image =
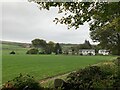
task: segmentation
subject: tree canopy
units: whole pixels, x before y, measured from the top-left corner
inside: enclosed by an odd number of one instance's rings
[[[82,44],[81,44],[79,48],[82,49],[92,49],[92,46],[89,41],[85,40],[86,41]]]
[[[30,0],[33,1],[39,5],[40,9],[45,9],[49,10],[51,6],[52,7],[57,7],[59,8],[58,13],[64,13],[64,16],[61,18],[55,18],[54,22],[68,25],[68,28],[72,28],[73,27],[77,29],[78,28],[86,22],[90,23],[89,24],[91,33],[90,33],[92,40],[96,42],[100,42],[100,45],[107,49],[114,50],[112,49],[116,49],[116,52],[119,56],[120,54],[120,10],[120,1],[118,0],[119,2],[109,2],[105,0],[103,0],[100,2],[38,2],[35,0]]]
[[[45,48],[47,43],[46,42],[45,40],[39,39],[35,39],[31,41],[33,46],[36,48]]]
[[[41,53],[52,54],[50,53],[54,52],[54,44],[55,46],[54,42],[51,41],[47,43],[45,40],[41,39],[35,39],[31,41],[33,46],[38,49],[40,48],[41,50],[40,54]]]
[[[59,43],[56,43],[55,48],[55,54],[57,55],[58,54],[62,54],[62,49]]]

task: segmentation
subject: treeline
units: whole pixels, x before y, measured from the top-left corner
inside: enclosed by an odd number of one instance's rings
[[[62,54],[62,49],[59,43],[55,43],[51,41],[48,42],[48,44],[45,40],[41,39],[35,39],[30,42],[32,42],[32,46],[33,48],[29,50],[28,50],[26,54],[50,54],[55,53],[57,55],[58,54]]]
[[[63,44],[58,43],[54,43],[53,41],[46,42],[45,40],[41,39],[35,39],[30,42],[32,43],[31,46],[32,48],[25,53],[28,54],[57,54],[55,55],[60,54],[66,54],[66,55],[70,53],[70,52],[74,55],[78,53],[79,55],[79,51],[82,49],[94,49],[96,53],[97,53],[99,49],[104,49],[98,45],[91,45],[89,41],[88,40],[84,40],[86,41],[82,44],[65,44],[61,43]]]

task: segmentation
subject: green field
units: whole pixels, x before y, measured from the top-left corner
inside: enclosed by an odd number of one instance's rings
[[[8,54],[12,51],[15,51],[17,53],[15,54],[21,55],[26,54],[26,53],[29,48],[24,48],[20,46],[16,45],[2,44],[2,54],[5,55],[10,55]]]
[[[29,48],[24,48],[20,46],[18,45],[20,44],[11,44],[6,43],[8,44],[2,44],[2,75],[3,83],[7,81],[12,79],[20,74],[20,73],[25,74],[29,74],[33,76],[38,80],[40,80],[49,77],[65,73],[79,69],[89,65],[95,64],[106,60],[110,60],[115,57],[113,56],[77,56],[55,55],[27,55],[25,54]],[[12,51],[15,51],[16,53],[17,54],[13,55],[8,54]]]
[[[2,65],[3,65],[2,72],[3,70],[3,83],[14,78],[14,77],[19,76],[17,75],[21,73],[24,74],[28,74],[32,75],[37,79],[39,80],[44,78],[60,74],[68,72],[79,69],[91,64],[95,64],[105,60],[109,60],[113,58],[113,56],[66,56],[62,55],[57,56],[53,55],[3,55]]]

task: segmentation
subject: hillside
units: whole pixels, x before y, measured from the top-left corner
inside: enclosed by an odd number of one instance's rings
[[[1,41],[3,48],[8,47],[7,46],[13,47],[17,48],[15,47],[20,47],[24,48],[31,47],[31,44],[27,43],[21,43],[17,42],[5,41]],[[4,46],[5,46],[5,47],[4,47]]]
[[[11,51],[15,51],[17,55],[18,54],[25,54],[26,53],[29,48],[30,50],[31,44],[27,43],[11,42],[9,41],[1,41],[2,47],[2,54],[4,55],[8,55]]]

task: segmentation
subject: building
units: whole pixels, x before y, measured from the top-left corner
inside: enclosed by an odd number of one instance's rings
[[[93,49],[81,49],[80,51],[79,49],[79,54],[82,55],[95,55],[95,50]]]
[[[98,54],[105,55],[109,55],[110,51],[108,50],[102,49],[98,51]]]

